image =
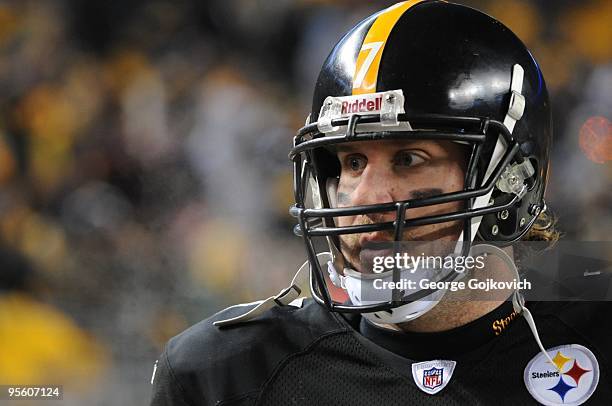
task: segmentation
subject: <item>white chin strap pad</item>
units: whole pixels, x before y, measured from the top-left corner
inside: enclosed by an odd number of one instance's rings
[[[371,313],[363,313],[362,316],[368,320],[376,323],[393,324],[397,324],[411,321],[420,317],[429,311],[438,304],[441,298],[444,294],[444,291],[438,291],[435,293],[441,293],[440,298],[436,300],[424,298],[418,301],[412,302],[387,311],[382,311]]]
[[[330,207],[335,208],[337,207],[337,191],[339,179],[337,178],[327,178],[326,183],[326,189],[328,198],[330,205]]]
[[[383,303],[392,300],[392,289],[381,289],[380,286],[393,281],[393,270],[379,274],[371,274],[365,275],[346,267],[343,275],[339,274],[330,260],[328,264],[328,273],[333,284],[346,290],[353,305],[359,306]],[[391,310],[362,314],[365,318],[375,322],[395,324],[409,321],[419,317],[434,307],[444,296],[446,290],[438,290],[416,301],[407,303]],[[440,270],[419,268],[415,272],[405,269],[401,271],[400,280],[407,281],[413,281],[418,287],[418,281],[424,278],[435,281],[440,274]]]

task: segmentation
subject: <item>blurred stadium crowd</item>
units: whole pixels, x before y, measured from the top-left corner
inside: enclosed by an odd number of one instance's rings
[[[231,302],[250,301],[278,292],[303,260],[301,242],[291,234],[292,222],[287,210],[292,201],[291,174],[287,154],[294,131],[303,124],[316,75],[324,58],[343,32],[363,17],[391,1],[255,0],[81,2],[13,0],[0,3],[0,302],[0,384],[64,383],[66,404],[146,404],[152,364],[167,338]],[[491,13],[512,28],[532,49],[543,68],[553,103],[556,133],[548,198],[568,239],[608,241],[610,229],[612,137],[609,122],[612,109],[612,2],[606,0],[576,1],[479,1],[463,2]]]

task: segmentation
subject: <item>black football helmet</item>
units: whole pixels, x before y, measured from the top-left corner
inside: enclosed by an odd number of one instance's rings
[[[296,203],[289,212],[299,220],[295,231],[305,242],[311,269],[310,283],[313,297],[331,310],[366,313],[388,311],[423,297],[399,298],[375,304],[358,305],[333,301],[326,279],[326,273],[316,256],[321,252],[331,250],[334,263],[343,263],[338,243],[338,235],[391,230],[399,241],[404,228],[459,220],[463,222],[462,240],[469,246],[474,240],[489,241],[507,245],[521,238],[530,228],[545,206],[544,198],[552,133],[549,99],[541,69],[521,40],[499,21],[472,8],[443,1],[406,1],[379,12],[360,22],[339,41],[324,63],[316,83],[311,113],[305,126],[298,131],[290,155],[294,168],[294,191]],[[469,146],[469,158],[463,190],[417,199],[343,208],[335,207],[334,187],[340,174],[338,160],[329,147],[346,142],[422,138],[455,141]],[[336,217],[396,212],[395,221],[342,227],[335,226]],[[462,210],[424,217],[410,217],[411,208],[437,205],[454,201],[462,202]],[[324,247],[316,241],[317,237],[327,241]]]

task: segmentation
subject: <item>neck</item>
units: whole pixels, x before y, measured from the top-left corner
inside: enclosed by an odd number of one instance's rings
[[[511,290],[500,290],[489,292],[477,290],[468,290],[467,288],[461,291],[453,292],[448,291],[440,302],[427,313],[412,321],[398,324],[395,328],[408,332],[440,332],[459,327],[478,319],[497,308],[512,294]],[[468,278],[475,278],[481,280],[488,278],[498,281],[510,281],[515,275],[500,262],[489,257],[485,269],[478,271],[483,275],[469,275],[463,279],[467,283]],[[512,246],[504,249],[512,258]]]
[[[502,300],[486,301],[469,302],[447,301],[441,302],[428,312],[422,316],[409,322],[397,324],[397,327],[401,330],[408,332],[439,332],[448,330],[462,326],[476,320],[497,308],[505,301]]]

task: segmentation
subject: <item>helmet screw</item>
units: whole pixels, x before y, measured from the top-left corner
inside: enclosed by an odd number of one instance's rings
[[[525,218],[521,218],[519,223],[520,227],[523,227],[524,226],[526,222]]]
[[[393,94],[389,94],[387,95],[386,96],[386,101],[391,102],[389,103],[393,103],[395,99],[395,95]]]
[[[506,220],[507,218],[508,220],[509,214],[508,210],[504,210],[500,212],[498,216],[501,220]]]
[[[513,175],[509,177],[508,182],[512,185],[516,185],[518,183],[518,179],[517,176]]]
[[[535,204],[530,206],[529,211],[530,214],[537,217],[541,212],[541,208],[539,205],[535,205]]]
[[[493,225],[491,231],[492,235],[497,235],[499,231],[499,229],[497,225]]]

